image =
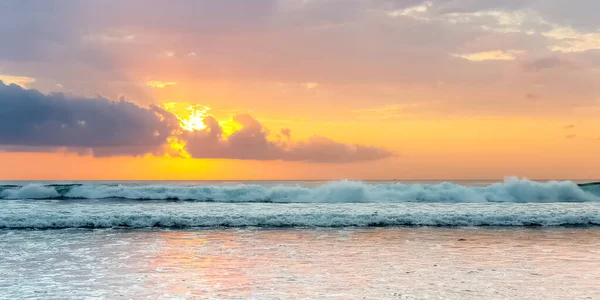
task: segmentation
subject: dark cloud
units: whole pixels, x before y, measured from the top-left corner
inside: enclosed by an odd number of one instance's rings
[[[562,66],[567,66],[571,64],[570,62],[556,56],[541,58],[525,62],[523,65],[524,70],[534,72],[541,71],[541,70],[554,68]]]
[[[564,126],[563,125],[563,129],[568,130],[570,130],[574,128],[576,126],[573,124],[568,124]]]
[[[234,116],[234,121],[243,126],[240,130],[235,132],[225,139],[223,139],[222,129],[217,121],[214,117],[208,117],[203,120],[208,130],[185,133],[181,138],[187,142],[187,151],[192,157],[199,158],[225,158],[242,159],[271,160],[280,158],[281,149],[277,143],[267,139],[267,132],[260,123],[249,115],[245,114]]]
[[[234,116],[234,121],[240,124],[242,128],[224,139],[222,135],[222,129],[213,117],[209,117],[204,120],[207,130],[185,133],[181,138],[186,141],[188,154],[196,158],[228,158],[239,159],[272,160],[339,163],[379,160],[392,156],[391,152],[383,148],[358,145],[350,145],[339,143],[327,138],[316,136],[305,141],[295,142],[270,141],[267,137],[269,132],[254,118],[246,114]],[[281,131],[290,134],[289,129]]]
[[[0,149],[7,151],[33,152],[64,151],[73,152],[83,155],[106,156],[136,156],[148,153],[161,155],[168,138],[174,136],[186,143],[186,149],[193,158],[211,158],[323,162],[332,162],[336,163],[375,160],[392,156],[390,152],[382,148],[344,144],[322,137],[314,137],[306,141],[294,143],[290,142],[291,132],[288,128],[280,131],[287,139],[273,141],[268,139],[268,130],[258,121],[248,114],[241,114],[234,117],[233,121],[240,125],[240,129],[227,136],[223,135],[223,129],[214,117],[209,116],[204,119],[206,130],[190,132],[181,130],[179,120],[172,114],[157,106],[145,108],[125,100],[113,101],[101,97],[93,98],[71,97],[58,93],[45,95],[35,90],[26,90],[16,85],[5,86],[0,80]]]
[[[299,142],[292,146],[289,150],[284,153],[283,157],[287,160],[298,161],[321,162],[333,162],[340,163],[358,161],[366,161],[377,160],[391,156],[394,154],[383,148],[358,145],[349,145],[336,142],[328,138],[319,136],[315,136],[305,141]]]
[[[91,148],[95,156],[124,155],[139,155],[154,151],[166,142],[172,130],[177,128],[178,122],[172,114],[156,106],[144,108],[123,99],[114,102],[102,97],[92,98],[70,97],[60,93],[45,95],[35,90],[27,90],[15,85],[6,86],[0,80],[0,146],[48,147]]]

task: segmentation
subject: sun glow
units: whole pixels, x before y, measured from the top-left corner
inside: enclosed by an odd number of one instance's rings
[[[203,130],[206,129],[206,125],[203,123],[204,119],[208,114],[210,108],[201,106],[189,106],[186,110],[190,111],[190,114],[187,119],[180,119],[181,126],[184,130],[191,131]]]
[[[223,136],[227,137],[231,135],[237,131],[241,130],[243,126],[233,120],[228,120],[224,121],[219,121],[219,125],[220,125],[222,130]]]
[[[167,140],[167,144],[168,148],[165,155],[167,157],[174,157],[189,158],[191,157],[189,153],[187,152],[186,147],[186,142],[175,137],[169,137]]]
[[[201,105],[189,105],[184,109],[181,108],[182,105],[179,103],[175,103],[171,102],[163,105],[166,110],[172,113],[179,119],[181,128],[184,130],[192,132],[206,129],[206,125],[204,124],[204,120],[208,115],[209,107]]]

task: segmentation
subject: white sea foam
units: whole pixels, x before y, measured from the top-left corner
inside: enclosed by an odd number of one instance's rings
[[[295,185],[266,186],[262,185],[199,185],[191,186],[169,185],[48,185],[2,186],[0,197],[6,199],[23,199],[14,201],[3,201],[0,213],[0,228],[109,228],[120,227],[135,228],[158,227],[178,228],[195,227],[242,227],[246,226],[271,227],[424,226],[600,226],[600,197],[587,187],[582,188],[570,181],[554,181],[543,183],[509,177],[504,182],[480,187],[471,187],[448,183],[434,184],[372,184],[350,181],[338,181],[314,187]],[[161,201],[169,199],[192,200],[188,201]],[[136,201],[151,199],[160,201]]]
[[[224,185],[200,185],[190,186],[168,185],[80,185],[64,187],[60,190],[55,186],[30,185],[5,189],[0,193],[0,197],[6,199],[42,199],[57,198],[102,199],[107,198],[169,200],[167,199],[225,202],[262,202],[285,203],[389,203],[412,202],[443,203],[475,203],[498,202],[533,203],[568,202],[600,202],[600,196],[584,190],[572,181],[552,181],[541,183],[524,179],[508,178],[503,182],[481,187],[470,187],[450,183],[430,184],[405,184],[401,183],[385,184],[371,184],[354,181],[337,181],[311,188],[298,185],[265,186],[256,184]]]
[[[329,203],[325,204],[309,203],[278,204],[268,203],[154,202],[120,202],[100,201],[96,202],[78,201],[67,203],[55,200],[23,201],[6,201],[0,211],[0,228],[19,229],[88,228],[115,228],[119,227],[136,228],[161,227],[172,228],[203,227],[321,227],[422,226],[600,226],[600,205],[596,203],[452,203]]]
[[[60,196],[55,188],[38,184],[30,184],[19,188],[2,190],[0,193],[0,198],[5,199],[46,199],[58,197]]]

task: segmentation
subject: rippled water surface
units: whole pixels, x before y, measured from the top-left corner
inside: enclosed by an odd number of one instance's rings
[[[297,229],[252,229],[162,230],[84,229],[43,230],[0,230],[0,237],[0,298],[78,299],[91,298],[124,299],[405,299],[600,299],[600,230],[595,228],[579,229],[557,228],[534,229],[518,228],[392,228]]]

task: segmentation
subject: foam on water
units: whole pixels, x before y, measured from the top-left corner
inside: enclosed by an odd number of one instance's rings
[[[144,228],[153,227],[176,228],[199,227],[263,227],[268,228],[291,227],[355,227],[417,226],[600,226],[600,205],[596,203],[529,203],[525,204],[505,203],[457,203],[453,204],[431,203],[405,203],[383,204],[378,203],[342,204],[325,204],[303,203],[296,204],[240,203],[181,202],[150,201],[126,203],[75,201],[67,204],[54,200],[24,201],[6,201],[0,213],[0,228],[11,229],[101,228]]]
[[[509,178],[503,182],[484,186],[466,186],[449,183],[431,184],[410,184],[396,183],[374,184],[351,181],[340,181],[309,187],[296,184],[265,185],[253,184],[176,185],[134,184],[89,184],[51,185],[33,184],[0,186],[0,197],[4,199],[0,213],[0,228],[9,229],[102,228],[138,228],[157,227],[176,228],[199,227],[328,227],[419,226],[600,226],[600,198],[596,185],[580,186],[570,181],[553,181],[541,183],[523,179]]]
[[[30,184],[22,187],[17,187],[5,189],[0,192],[0,198],[7,199],[50,199],[55,198],[61,196],[54,187],[49,186],[45,186],[37,184]]]
[[[599,192],[596,185],[582,187],[571,181],[551,181],[542,183],[519,178],[508,178],[503,182],[481,187],[464,186],[450,183],[430,184],[405,184],[401,183],[383,184],[371,184],[353,181],[337,181],[311,188],[298,185],[289,185],[267,186],[255,184],[221,185],[196,185],[190,186],[168,185],[126,185],[122,184],[112,185],[101,184],[81,185],[49,185],[31,184],[23,186],[4,186],[0,192],[0,199],[104,199],[109,198],[143,200],[183,200],[225,202],[261,202],[284,203],[393,203],[414,202],[437,203],[475,203],[498,202],[527,203],[576,202],[600,202]]]

